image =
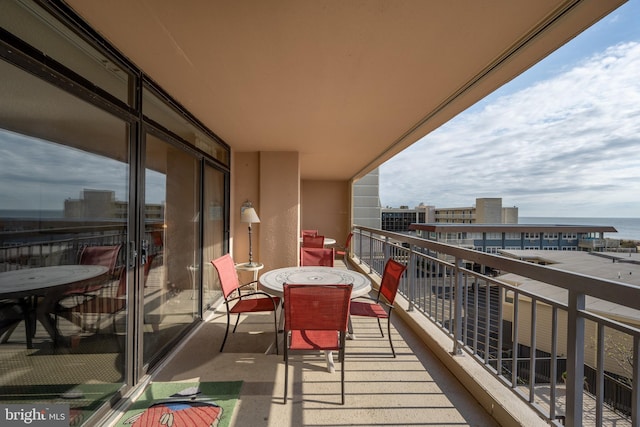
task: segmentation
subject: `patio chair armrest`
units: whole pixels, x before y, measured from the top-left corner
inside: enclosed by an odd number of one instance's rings
[[[274,307],[277,307],[279,300],[279,298],[260,290],[252,292],[243,294],[230,298],[227,299],[227,302],[229,302],[257,295],[259,295],[267,297],[271,300],[274,305]]]
[[[237,290],[240,295],[242,294],[242,289],[253,285],[257,283],[257,280],[255,280],[238,286]],[[257,288],[257,286],[254,287]]]

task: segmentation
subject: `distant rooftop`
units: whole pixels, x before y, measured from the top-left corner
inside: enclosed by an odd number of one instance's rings
[[[456,223],[414,223],[409,226],[409,230],[420,230],[432,232],[526,232],[530,231],[539,232],[560,232],[583,233],[618,233],[614,226],[584,225],[552,224],[484,224],[474,223],[470,224]]]
[[[555,269],[567,271],[623,283],[633,286],[640,287],[640,253],[599,252],[567,251],[529,250],[499,250],[501,255],[530,262],[542,263]],[[510,273],[499,276],[501,280],[514,285],[523,290],[534,293],[559,302],[567,304],[568,292],[564,289]],[[587,310],[599,313],[613,319],[636,324],[640,324],[640,311],[587,296],[586,303]]]

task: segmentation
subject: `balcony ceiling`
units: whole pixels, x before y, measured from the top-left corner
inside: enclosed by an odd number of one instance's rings
[[[529,1],[499,0],[490,1],[364,0],[255,0],[233,1],[193,0],[185,1],[163,0],[67,0],[69,4],[100,33],[236,151],[295,151],[300,153],[302,179],[341,180],[362,176],[491,92],[505,84],[623,3],[618,0]]]

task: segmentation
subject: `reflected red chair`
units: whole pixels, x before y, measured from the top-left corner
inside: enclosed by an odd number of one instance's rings
[[[321,236],[318,235],[314,236],[303,236],[303,238],[302,247],[321,248],[325,247],[324,246],[324,236]]]
[[[284,404],[287,400],[289,351],[338,351],[341,368],[341,404],[344,404],[344,362],[345,340],[348,324],[350,299],[352,288],[351,284],[331,285],[316,285],[284,284],[285,344],[284,352],[285,368]]]
[[[107,274],[76,287],[72,287],[59,296],[54,306],[55,324],[58,325],[58,317],[63,317],[70,321],[84,330],[88,329],[86,322],[88,314],[96,315],[95,328],[96,334],[100,328],[101,314],[114,314],[125,308],[126,304],[124,296],[119,295],[121,288],[126,287],[126,272],[124,266],[118,264],[122,244],[106,246],[85,246],[80,253],[78,263],[82,265],[100,265],[108,268]],[[108,287],[114,283],[118,283],[115,292],[109,293]],[[54,340],[57,344],[57,331]],[[48,305],[47,301],[43,301],[43,305]],[[115,331],[115,315],[114,317],[114,333]]]
[[[211,261],[218,274],[226,308],[227,314],[227,321],[225,335],[219,352],[222,352],[226,342],[229,330],[231,313],[237,315],[233,333],[235,333],[238,323],[241,314],[260,312],[273,312],[276,354],[278,354],[278,332],[276,311],[281,299],[261,291],[252,291],[242,292],[242,288],[250,286],[257,282],[254,281],[241,285],[239,281],[234,261],[228,253],[216,259]]]
[[[87,299],[81,303],[67,310],[63,311],[59,314],[79,326],[83,327],[86,321],[84,319],[89,315],[95,316],[95,332],[99,334],[102,319],[102,315],[111,316],[112,322],[113,332],[116,333],[116,326],[117,314],[125,309],[127,305],[127,271],[124,267],[119,270],[118,286],[114,289],[105,289],[99,294],[92,298]],[[145,287],[155,256],[156,255],[149,255],[143,268],[144,282]]]
[[[317,236],[318,234],[318,230],[312,230],[308,229],[306,230],[301,230],[301,235],[302,237],[307,236]]]
[[[122,247],[122,243],[117,245],[109,246],[85,246],[81,252],[79,258],[79,264],[84,265],[100,265],[108,268],[108,274],[111,279],[119,279],[120,275],[120,272],[116,270],[120,253]],[[91,292],[100,289],[104,282],[97,281],[98,283],[95,282],[84,287],[84,292]]]
[[[350,313],[353,316],[362,316],[376,318],[383,338],[385,336],[379,319],[387,319],[387,328],[389,343],[395,359],[396,355],[391,337],[390,326],[390,320],[392,311],[394,307],[394,303],[400,281],[403,274],[406,269],[406,266],[390,258],[386,263],[379,289],[375,300],[372,299],[368,302],[357,301],[358,298],[351,302]],[[387,301],[382,302],[381,296]]]
[[[333,267],[334,265],[335,250],[332,248],[313,248],[302,247],[300,250],[300,266],[322,266]]]
[[[337,248],[335,252],[335,255],[344,258],[342,259],[346,262],[349,251],[350,246],[353,235],[353,232],[350,232],[348,235],[344,246]]]

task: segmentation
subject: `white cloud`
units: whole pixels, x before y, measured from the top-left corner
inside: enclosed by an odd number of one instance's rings
[[[128,168],[126,164],[97,155],[7,131],[0,130],[0,156],[3,160],[0,170],[0,180],[3,184],[0,190],[1,209],[52,209],[61,211],[64,207],[64,199],[78,199],[84,189],[110,190],[115,192],[118,200],[127,200]]]
[[[480,109],[470,109],[384,164],[380,169],[380,195],[383,206],[417,205],[421,202],[442,206],[471,206],[477,197],[502,197],[504,206],[518,205],[521,216],[570,216],[637,217],[640,212],[640,43],[626,43],[616,45],[586,59],[569,70],[514,93],[497,98]]]

